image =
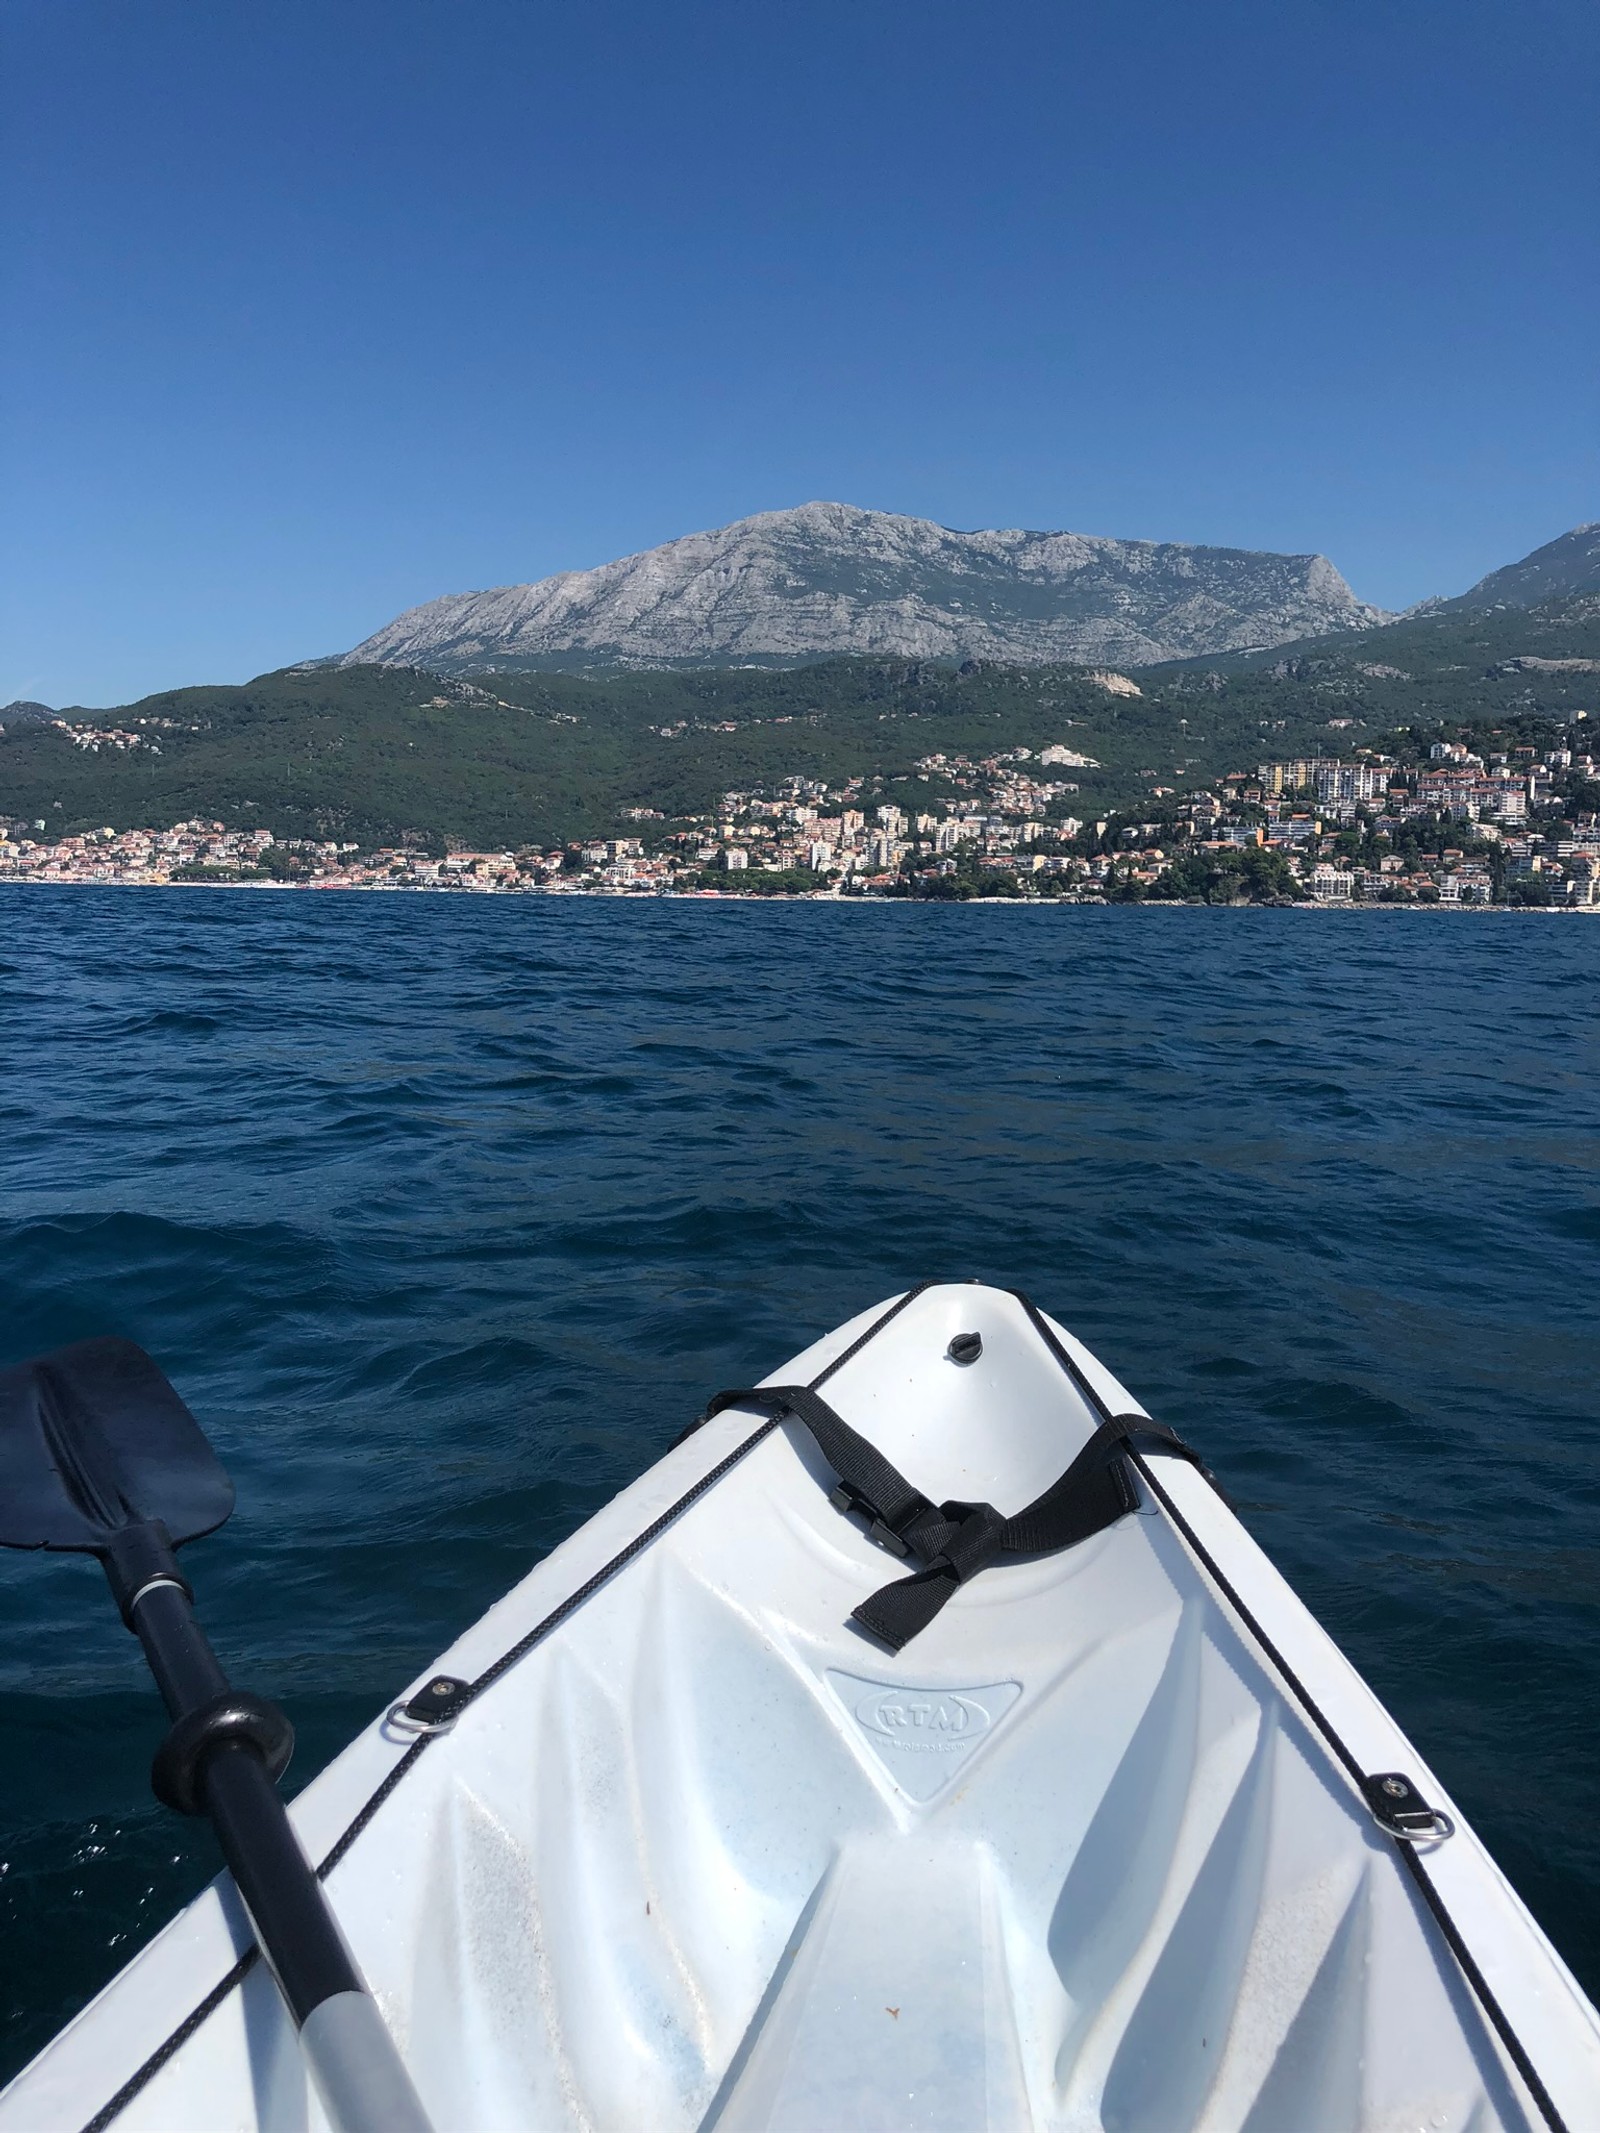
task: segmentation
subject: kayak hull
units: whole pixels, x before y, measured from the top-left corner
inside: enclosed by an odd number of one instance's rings
[[[293,1805],[307,1855],[322,1861],[388,1786],[327,1878],[329,1896],[438,2127],[694,2129],[810,2133],[825,2127],[1338,2133],[1420,2126],[1458,2133],[1600,2121],[1600,2021],[1444,1789],[1199,1470],[1179,1458],[1146,1457],[1136,1511],[1070,1550],[985,1569],[898,1655],[850,1621],[865,1595],[906,1570],[829,1501],[835,1478],[805,1430],[746,1405],[718,1413],[549,1557],[429,1670],[471,1682],[536,1638],[426,1749],[392,1717],[369,1727]],[[823,1397],[928,1495],[1019,1508],[1054,1482],[1103,1417],[1138,1405],[1087,1351],[1052,1324],[1078,1383],[1009,1292],[951,1283],[856,1319],[771,1374],[771,1384],[827,1379]],[[0,2098],[0,2128],[83,2127],[144,2067],[252,1944],[226,1879],[188,1908]],[[272,1982],[257,1963],[124,2102],[119,2129],[320,2128],[321,2114]],[[1456,1832],[1417,1851],[1479,1974],[1477,1986],[1333,1748],[1331,1733],[1366,1772],[1403,1771]],[[1540,2099],[1483,2004],[1484,1984],[1537,2076]],[[949,1341],[975,1331],[982,1355],[954,1364]]]

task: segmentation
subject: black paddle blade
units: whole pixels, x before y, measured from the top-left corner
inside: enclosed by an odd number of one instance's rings
[[[228,1518],[234,1506],[234,1488],[193,1416],[152,1359],[132,1341],[107,1336],[70,1346],[0,1373],[0,1546],[103,1553],[113,1535],[127,1526],[160,1521],[174,1546],[208,1533]]]

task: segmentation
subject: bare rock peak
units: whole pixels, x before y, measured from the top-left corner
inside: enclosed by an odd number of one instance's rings
[[[1368,627],[1389,618],[1358,600],[1327,558],[1022,529],[957,530],[921,519],[816,500],[684,537],[588,571],[563,573],[531,584],[449,596],[409,610],[345,656],[352,662],[418,665],[456,673],[497,666],[613,663],[640,666],[789,661],[852,653],[900,657],[1138,665]]]

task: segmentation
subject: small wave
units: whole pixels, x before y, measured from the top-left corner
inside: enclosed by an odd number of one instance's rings
[[[210,1036],[225,1026],[222,1015],[190,1010],[163,1009],[131,1020],[109,1033],[114,1036],[133,1037],[151,1035],[190,1036]]]

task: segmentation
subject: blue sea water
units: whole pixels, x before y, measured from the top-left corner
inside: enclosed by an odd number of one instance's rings
[[[711,1390],[761,1374],[827,1327],[920,1277],[975,1275],[1029,1289],[1207,1455],[1255,1532],[1438,1768],[1590,1991],[1600,1996],[1600,923],[1535,915],[614,902],[31,888],[0,890],[0,1363],[107,1330],[154,1352],[213,1435],[240,1490],[234,1522],[186,1555],[214,1639],[237,1680],[285,1703],[298,1725],[300,1782],[499,1593],[660,1451]],[[162,1716],[92,1563],[0,1557],[0,1947],[8,1980],[0,2073],[14,2071],[215,1868],[207,1834],[154,1806],[145,1779]]]

